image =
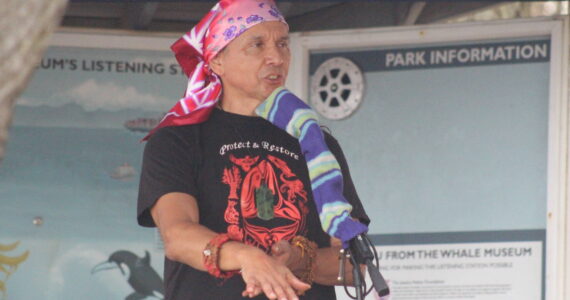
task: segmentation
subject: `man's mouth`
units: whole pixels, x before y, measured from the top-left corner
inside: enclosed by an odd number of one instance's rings
[[[267,79],[270,83],[275,84],[281,84],[283,80],[283,76],[279,74],[270,74],[265,77],[266,81]]]

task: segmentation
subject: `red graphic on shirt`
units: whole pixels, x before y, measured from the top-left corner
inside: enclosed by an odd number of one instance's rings
[[[240,159],[230,154],[230,161],[235,165],[223,170],[222,182],[229,186],[228,205],[225,211],[224,218],[228,224],[228,233],[248,244],[254,245],[267,250],[276,242],[283,239],[289,240],[298,234],[302,234],[306,226],[306,216],[308,212],[307,201],[307,194],[302,183],[287,165],[285,161],[270,155],[265,159],[260,159],[259,155],[254,157],[246,156]],[[274,218],[269,221],[264,221],[258,218],[255,197],[255,191],[264,183],[274,196]]]
[[[224,169],[223,179],[223,183],[230,185],[230,192],[228,198],[228,206],[225,212],[224,217],[226,221],[231,224],[237,224],[239,219],[239,214],[235,207],[237,203],[237,190],[242,181],[239,172],[240,172],[238,168],[234,166],[231,170],[229,169]],[[235,235],[238,236],[242,235]],[[236,234],[236,232],[233,233]]]
[[[251,168],[251,166],[255,164],[258,160],[259,156],[252,158],[248,155],[243,158],[237,158],[232,154],[231,153],[229,157],[231,162],[240,166],[246,172],[248,172]]]

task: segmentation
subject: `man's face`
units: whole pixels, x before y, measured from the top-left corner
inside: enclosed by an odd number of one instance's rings
[[[214,72],[220,76],[223,86],[224,99],[235,99],[261,102],[267,98],[276,88],[284,85],[287,76],[290,59],[288,28],[285,24],[277,21],[268,21],[253,26],[227,45],[225,49],[216,56],[211,62],[211,66]]]

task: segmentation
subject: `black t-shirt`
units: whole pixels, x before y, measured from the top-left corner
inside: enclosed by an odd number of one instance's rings
[[[297,139],[260,117],[245,116],[214,109],[209,119],[203,124],[161,128],[152,136],[145,147],[138,200],[138,221],[140,225],[150,227],[155,226],[149,210],[161,196],[173,192],[187,193],[195,197],[198,203],[200,224],[218,233],[228,232],[241,237],[243,242],[267,250],[276,242],[282,239],[288,240],[297,235],[302,235],[316,242],[319,247],[329,247],[329,236],[322,230],[312,195],[307,167]],[[241,294],[245,287],[241,276],[235,276],[224,281],[184,264],[166,259],[164,272],[166,300],[213,299],[242,299]],[[336,140],[326,133],[326,143],[339,162],[344,175],[344,195],[353,206],[352,215],[368,225],[369,220],[355,191],[344,156]],[[314,284],[300,299],[335,299],[334,287]]]

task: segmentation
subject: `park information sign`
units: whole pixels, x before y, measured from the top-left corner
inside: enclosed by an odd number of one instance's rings
[[[549,299],[547,273],[556,269],[556,253],[548,245],[557,238],[555,227],[550,228],[548,216],[557,213],[552,208],[562,201],[553,191],[565,184],[557,154],[562,149],[559,128],[564,128],[560,92],[561,38],[552,27],[562,27],[562,21],[553,21],[542,30],[524,33],[521,29],[538,28],[535,23],[444,25],[418,29],[413,27],[351,32],[331,32],[307,34],[300,37],[299,45],[308,81],[298,89],[305,95],[315,96],[332,110],[344,107],[343,98],[351,92],[351,71],[344,70],[342,65],[330,67],[330,75],[323,71],[326,62],[338,57],[352,61],[364,73],[364,97],[358,109],[343,120],[328,120],[324,114],[321,121],[340,142],[349,163],[353,180],[371,220],[370,233],[380,255],[380,267],[391,288],[390,300],[465,299],[491,300],[520,299],[530,300]],[[349,299],[340,287],[337,291],[338,299]],[[317,94],[309,89],[315,86],[320,87]]]

